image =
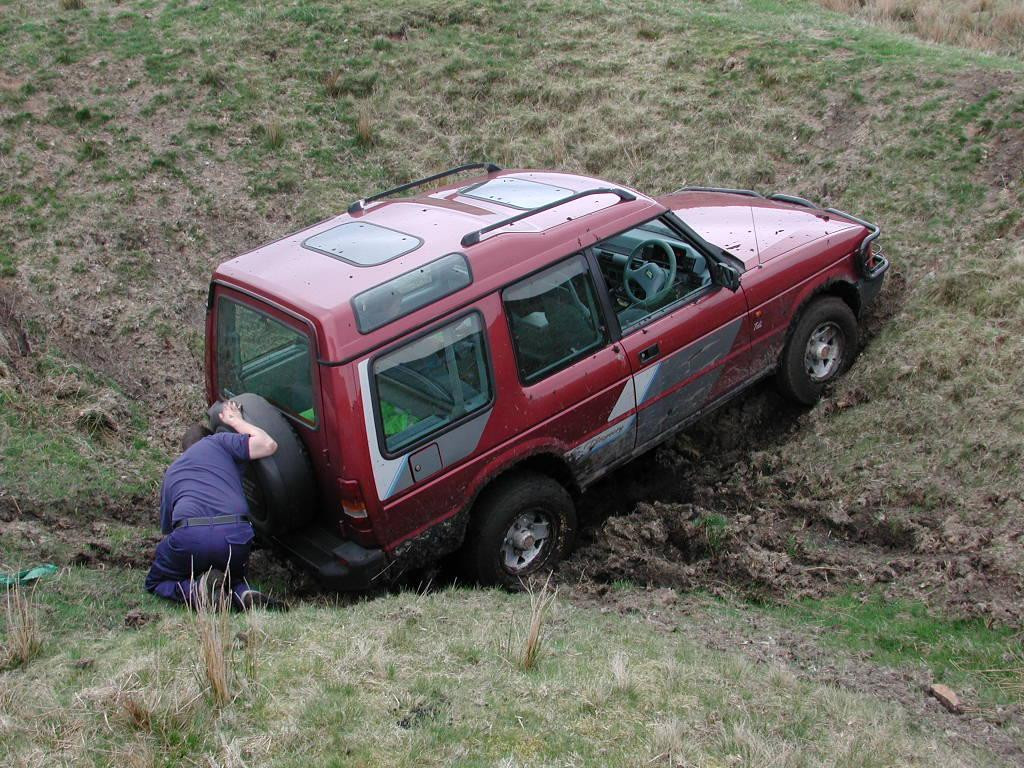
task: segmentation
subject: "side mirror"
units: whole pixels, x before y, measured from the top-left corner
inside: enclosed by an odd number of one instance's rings
[[[740,272],[735,268],[729,265],[718,262],[713,262],[711,270],[714,282],[727,288],[732,292],[736,292],[740,287]]]

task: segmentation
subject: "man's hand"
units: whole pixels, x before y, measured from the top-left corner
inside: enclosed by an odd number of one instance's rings
[[[223,404],[220,414],[220,421],[240,434],[246,434],[250,436],[249,445],[249,455],[252,460],[268,457],[277,451],[277,444],[266,431],[245,421],[241,413],[241,407],[233,401],[227,401]]]
[[[233,401],[227,401],[224,404],[220,413],[220,420],[229,426],[233,426],[233,424],[243,420],[241,408],[238,404]]]

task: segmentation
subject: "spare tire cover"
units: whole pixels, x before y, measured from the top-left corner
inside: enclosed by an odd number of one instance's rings
[[[278,536],[305,525],[312,519],[317,505],[316,481],[305,447],[294,428],[285,416],[261,396],[248,393],[231,398],[242,408],[242,416],[248,422],[265,430],[277,442],[278,450],[271,456],[249,462],[244,484],[252,524],[258,533],[267,536]],[[210,424],[217,432],[231,429],[220,421],[219,416],[223,403],[216,403],[209,410]]]

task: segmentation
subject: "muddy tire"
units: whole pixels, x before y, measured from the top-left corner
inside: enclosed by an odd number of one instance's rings
[[[571,496],[561,484],[546,475],[530,472],[518,472],[498,479],[482,493],[475,506],[460,558],[466,576],[480,584],[517,589],[529,575],[551,570],[570,550],[576,531],[576,512]]]
[[[316,509],[317,499],[315,476],[304,445],[293,427],[281,413],[262,397],[252,394],[242,394],[232,399],[242,407],[242,414],[246,421],[264,429],[277,443],[279,449],[271,456],[249,462],[243,484],[246,494],[251,522],[257,533],[264,537],[279,536],[309,523]],[[219,421],[221,403],[217,403],[209,409],[210,424],[218,431],[230,429]]]
[[[856,354],[858,346],[858,327],[855,315],[844,301],[835,297],[822,297],[812,301],[802,313],[782,353],[777,376],[777,383],[783,394],[799,403],[811,406],[818,401],[825,387],[848,369]]]

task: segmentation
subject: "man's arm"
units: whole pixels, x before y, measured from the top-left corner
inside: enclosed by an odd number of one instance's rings
[[[245,421],[242,416],[240,407],[232,401],[226,401],[220,413],[220,420],[226,425],[241,434],[246,434],[250,436],[249,445],[249,455],[252,460],[263,458],[274,454],[278,447],[276,441],[264,430]]]

